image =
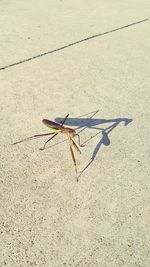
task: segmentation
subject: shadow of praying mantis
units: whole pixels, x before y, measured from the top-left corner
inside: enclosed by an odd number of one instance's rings
[[[21,140],[11,144],[14,145],[40,137],[49,136],[49,138],[44,144],[43,148],[40,148],[40,150],[44,150],[46,146],[46,144],[54,138],[58,133],[65,134],[68,138],[71,155],[74,163],[76,174],[77,180],[78,182],[78,179],[81,175],[90,165],[94,160],[99,151],[102,144],[106,146],[110,145],[109,133],[121,123],[119,122],[124,122],[125,126],[129,124],[132,120],[132,119],[125,118],[109,119],[108,120],[104,119],[93,119],[93,117],[99,112],[97,109],[97,111],[86,114],[81,116],[77,118],[68,118],[69,114],[67,114],[65,118],[56,118],[55,121],[51,121],[47,119],[43,119],[42,122],[53,132],[47,133],[37,134],[26,138],[22,140]],[[93,138],[100,133],[102,133],[102,138],[101,136],[100,140],[95,147],[90,161],[80,173],[78,177],[77,174],[77,168],[76,161],[73,150],[73,146],[80,154],[81,152],[78,146],[79,144],[79,146],[82,147],[87,143]],[[83,143],[81,145],[80,141],[80,137],[79,134],[87,128],[90,129],[98,130],[98,132],[93,136],[88,139]],[[102,124],[106,124],[105,123],[109,124],[110,123],[112,124],[106,128],[99,128],[98,125]],[[73,137],[77,136],[78,137],[78,145],[74,142]],[[69,126],[73,126],[77,127],[74,129]],[[65,141],[65,140],[55,144],[56,145]],[[78,130],[78,132],[75,131]],[[66,126],[63,125],[65,124]],[[68,126],[70,127],[65,127]]]
[[[97,133],[82,143],[82,145],[84,145],[89,142],[92,139],[98,135],[101,134],[99,142],[96,145],[92,154],[90,162],[88,163],[80,173],[78,177],[79,178],[84,171],[91,165],[99,151],[102,145],[109,146],[111,142],[110,141],[109,136],[110,132],[116,128],[119,124],[123,122],[125,127],[126,126],[133,121],[131,120],[133,119],[125,118],[105,119],[93,119],[93,117],[100,111],[98,110],[81,116],[77,118],[68,118],[66,122],[65,121],[65,125],[70,126],[68,127],[74,126],[76,127],[75,130],[78,130],[78,134],[88,128],[88,129],[92,129],[98,131]],[[111,125],[105,128],[99,128],[98,125],[104,124],[108,124],[110,123]],[[54,120],[57,122],[61,121],[63,118],[58,117]],[[87,115],[92,114],[91,116],[87,118],[82,118],[85,116],[89,116]]]

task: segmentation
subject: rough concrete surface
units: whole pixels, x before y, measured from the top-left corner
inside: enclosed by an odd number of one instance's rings
[[[150,22],[149,17],[150,1],[146,0],[121,1],[117,0],[105,1],[75,0],[15,1],[1,0],[0,5],[0,130],[1,134],[0,173],[0,267],[85,267],[150,267],[150,170],[149,166],[150,156],[150,53]],[[59,121],[65,117],[67,113],[71,114],[65,124],[80,131],[81,140],[86,146],[81,148],[82,154],[75,153],[77,160],[79,180],[77,183],[68,143],[63,136],[59,135],[49,143],[44,151],[39,150],[46,138],[41,138],[12,146],[10,144],[32,135],[49,132],[41,122],[43,118]]]

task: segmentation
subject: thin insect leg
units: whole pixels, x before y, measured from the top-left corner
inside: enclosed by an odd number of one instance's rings
[[[13,145],[26,141],[35,139],[39,137],[46,136],[53,134],[55,133],[46,133],[44,134],[40,134],[29,137],[20,141],[18,141],[14,143],[10,144]]]
[[[46,146],[47,143],[55,137],[58,133],[55,134],[49,139],[45,142],[43,148],[40,148],[40,150],[44,150]]]
[[[80,138],[79,134],[75,134],[75,136],[78,136],[78,143],[80,147],[83,147],[86,146],[82,144],[81,146]]]
[[[77,176],[77,171],[76,160],[73,152],[72,145],[72,140],[71,140],[69,135],[68,134],[69,142],[70,150],[73,161],[75,168],[76,174]]]
[[[61,125],[63,125],[68,117],[69,115],[68,113],[65,118],[61,121]]]
[[[70,137],[73,145],[77,151],[81,154],[81,152],[79,148],[71,137]]]

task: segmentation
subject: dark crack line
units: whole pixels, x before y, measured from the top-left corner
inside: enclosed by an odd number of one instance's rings
[[[4,70],[8,68],[13,67],[20,64],[33,60],[37,58],[39,58],[47,55],[50,54],[54,53],[67,48],[75,45],[89,40],[92,39],[108,34],[113,33],[113,32],[121,30],[131,26],[137,25],[138,24],[149,20],[149,18],[146,19],[129,24],[118,28],[114,29],[98,34],[85,38],[75,42],[69,44],[53,50],[45,52],[29,58],[13,63],[0,68],[0,70]]]

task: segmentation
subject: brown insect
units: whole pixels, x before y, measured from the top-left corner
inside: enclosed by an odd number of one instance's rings
[[[80,142],[80,138],[79,134],[76,133],[75,130],[68,127],[63,126],[65,122],[69,115],[68,113],[67,115],[64,119],[64,120],[59,123],[54,122],[47,119],[43,119],[42,122],[53,132],[51,133],[47,133],[35,135],[22,140],[14,143],[11,145],[13,145],[26,141],[34,139],[40,137],[44,136],[53,135],[53,136],[48,139],[44,144],[43,148],[39,149],[42,150],[44,150],[48,142],[54,138],[54,137],[60,133],[62,134],[66,134],[68,138],[70,150],[73,161],[75,167],[76,177],[77,175],[77,166],[76,161],[73,150],[73,146],[81,155],[81,152],[79,148],[73,139],[76,135],[78,138],[78,143],[80,147],[83,147],[85,145],[81,145]],[[78,178],[77,176],[77,180],[78,182]]]

